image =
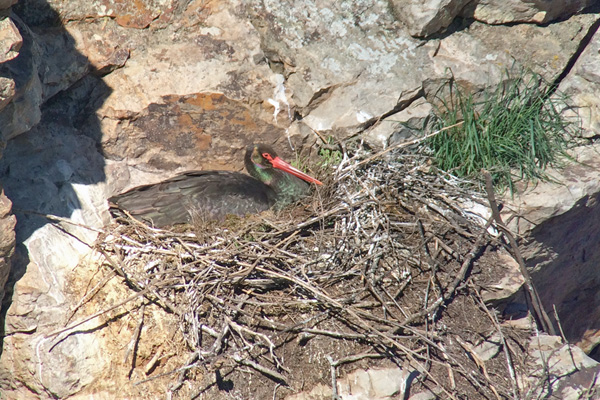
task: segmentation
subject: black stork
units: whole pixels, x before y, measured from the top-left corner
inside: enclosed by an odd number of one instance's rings
[[[161,182],[137,187],[109,199],[110,206],[128,211],[135,219],[150,222],[157,228],[182,223],[189,223],[197,216],[207,220],[222,220],[225,216],[230,214],[242,216],[261,212],[270,208],[280,209],[295,202],[309,193],[310,189],[309,183],[322,184],[318,179],[313,178],[280,159],[270,146],[262,144],[248,146],[245,156],[245,166],[250,176],[239,172],[225,171],[188,171]]]

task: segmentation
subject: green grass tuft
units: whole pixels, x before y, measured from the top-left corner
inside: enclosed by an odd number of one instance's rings
[[[459,177],[478,180],[482,169],[489,170],[496,185],[500,190],[510,189],[513,194],[517,180],[526,182],[551,179],[544,170],[551,165],[556,165],[567,156],[566,151],[572,144],[577,124],[566,119],[561,112],[567,105],[568,100],[565,96],[553,91],[538,73],[527,71],[513,77],[506,73],[506,80],[493,90],[476,97],[459,88],[452,79],[438,91],[439,105],[435,111],[436,116],[428,128],[433,131],[462,122],[462,124],[432,137],[426,141],[437,167]],[[440,93],[447,93],[443,100]]]

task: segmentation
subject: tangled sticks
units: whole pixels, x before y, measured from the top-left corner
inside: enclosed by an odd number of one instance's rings
[[[120,219],[98,245],[108,262],[133,290],[177,316],[181,333],[191,354],[182,366],[172,390],[178,390],[193,368],[213,370],[248,368],[279,384],[295,386],[300,366],[318,342],[320,350],[331,349],[317,360],[317,367],[331,365],[334,382],[336,367],[365,359],[384,358],[398,363],[406,361],[453,398],[456,389],[448,386],[440,371],[450,368],[478,393],[495,397],[498,391],[508,393],[515,389],[489,382],[489,376],[474,376],[459,354],[450,352],[448,325],[439,322],[456,301],[472,295],[470,276],[475,263],[493,241],[480,217],[465,211],[460,204],[484,203],[451,176],[432,172],[425,159],[397,150],[374,156],[357,149],[351,157],[346,153],[333,175],[301,211],[284,210],[276,214],[269,212],[253,218],[229,220],[224,226],[208,226],[199,222],[190,229],[177,232],[153,229],[130,219]],[[300,354],[298,348],[308,349]]]

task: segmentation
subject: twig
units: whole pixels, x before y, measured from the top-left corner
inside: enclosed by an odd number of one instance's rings
[[[238,363],[252,368],[266,376],[273,379],[277,382],[287,386],[287,381],[285,377],[281,374],[271,369],[265,367],[236,353],[231,356],[233,360]]]
[[[66,320],[67,322],[70,321],[77,312],[81,306],[94,297],[116,274],[114,271],[109,271],[109,273],[93,287],[90,291],[86,293],[69,313],[69,315]]]
[[[79,227],[98,233],[105,233],[105,231],[101,229],[92,227],[87,225],[75,222],[73,220],[66,218],[54,215],[42,213],[35,211],[31,210],[27,210],[14,207],[12,212],[34,215],[38,216],[54,221],[63,222],[67,224]]]
[[[409,147],[422,142],[445,131],[461,125],[465,122],[463,121],[458,122],[458,123],[448,126],[419,138],[406,142],[404,142],[391,146],[384,150],[371,156],[360,162],[352,166],[353,169],[355,169],[362,165],[366,164],[390,152],[391,151],[406,147]]]
[[[511,382],[513,394],[513,399],[516,400],[522,399],[521,398],[515,370],[514,364],[511,353],[505,338],[500,324],[495,314],[489,311],[479,291],[475,289],[476,297],[477,301],[488,317],[493,324],[500,337],[502,344],[503,351],[505,355],[506,363],[510,378],[511,378]]]
[[[443,349],[447,336],[435,322],[449,304],[459,298],[474,263],[490,243],[491,237],[454,203],[452,198],[470,198],[451,176],[437,177],[427,172],[421,158],[404,155],[380,162],[383,155],[408,144],[404,143],[369,157],[358,151],[353,155],[344,154],[331,188],[322,189],[315,203],[306,209],[306,216],[290,219],[291,213],[284,211],[272,217],[235,222],[232,227],[211,226],[209,233],[194,235],[151,229],[134,220],[114,226],[107,243],[100,245],[112,269],[125,278],[128,285],[179,317],[181,332],[192,356],[183,367],[169,373],[180,373],[171,391],[181,389],[188,370],[202,365],[215,367],[219,360],[232,360],[280,383],[286,383],[287,344],[301,345],[316,334],[329,341],[354,340],[360,353],[339,359],[339,354],[330,354],[334,380],[338,365],[364,359],[388,357],[397,362],[405,359],[407,364],[423,370],[422,379],[440,388],[444,398],[455,399],[461,397],[459,380],[465,378],[481,391],[484,378],[465,368]],[[449,366],[458,387],[454,392],[448,388],[445,377],[439,375],[439,365]],[[433,283],[426,309],[418,310],[427,282]],[[447,361],[437,359],[432,349],[445,356]],[[165,375],[159,372],[145,381]]]
[[[163,353],[163,350],[160,346],[150,361],[145,365],[144,369],[144,373],[146,376],[150,374],[160,360],[161,357]]]
[[[105,314],[126,304],[131,301],[136,299],[141,296],[145,295],[148,291],[148,289],[143,290],[108,308],[95,313],[91,315],[64,328],[53,331],[45,335],[45,338],[48,338],[59,335],[63,333],[71,330],[87,322]]]
[[[337,390],[337,374],[336,372],[337,362],[333,360],[333,358],[329,355],[327,355],[326,358],[328,361],[330,365],[331,382],[332,392],[332,400],[341,400]]]
[[[128,375],[130,378],[136,365],[136,351],[139,341],[140,336],[144,321],[145,311],[146,304],[144,303],[140,310],[141,315],[140,320],[128,347],[125,354],[123,363],[126,363],[130,353],[132,353],[131,366]]]
[[[453,282],[446,291],[445,296],[440,296],[435,302],[425,309],[417,313],[413,314],[400,323],[403,325],[408,325],[417,319],[429,314],[438,309],[439,306],[449,299],[453,297],[460,283],[464,281],[474,259],[481,251],[483,247],[487,246],[487,243],[484,243],[487,236],[485,229],[491,224],[493,216],[487,222],[485,228],[472,246],[470,251],[464,258],[461,268]]]
[[[575,370],[575,371],[579,371],[579,368],[577,364],[574,359],[574,356],[572,352],[570,343],[567,340],[563,330],[557,310],[555,305],[553,303],[553,310],[556,321],[563,341],[567,347],[573,366]]]
[[[53,331],[45,335],[45,338],[48,338],[59,335],[63,333],[71,330],[87,322],[105,314],[126,304],[129,302],[147,294],[152,288],[148,287],[112,306],[106,309],[102,310],[87,317],[64,328]],[[168,280],[160,283],[162,284],[160,285],[167,286],[175,281],[172,280]]]
[[[170,392],[174,392],[180,389],[185,381],[185,377],[188,370],[191,369],[199,358],[199,352],[193,352],[188,358],[186,362],[184,367],[177,369],[177,371],[172,371],[169,373],[180,372],[176,383],[172,385],[169,389]],[[166,374],[162,373],[161,376],[163,376]],[[142,381],[138,383],[142,383],[146,381]],[[136,383],[134,386],[138,384]]]
[[[332,366],[337,367],[344,364],[351,363],[367,358],[372,359],[376,359],[385,358],[387,355],[376,353],[365,353],[345,357],[344,358],[333,361],[329,355],[328,358],[329,361]]]
[[[513,235],[503,222],[499,211],[495,197],[491,174],[487,171],[483,171],[486,183],[486,190],[493,217],[498,227],[504,234],[508,240],[525,282],[525,286],[526,292],[533,307],[535,318],[541,325],[542,330],[551,335],[556,335],[556,331],[545,310],[537,292],[516,241]]]

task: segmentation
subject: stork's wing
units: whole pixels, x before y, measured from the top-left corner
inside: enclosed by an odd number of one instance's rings
[[[158,227],[191,222],[195,216],[209,220],[223,219],[228,214],[243,215],[260,212],[271,207],[275,201],[275,194],[271,188],[259,181],[247,175],[238,172],[220,171],[189,171],[156,184],[140,186],[109,199],[111,206],[126,210],[137,219],[149,221]]]

